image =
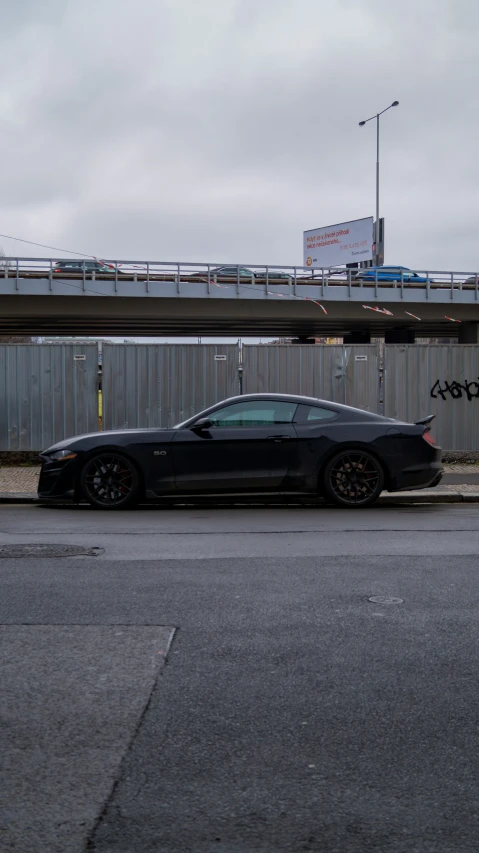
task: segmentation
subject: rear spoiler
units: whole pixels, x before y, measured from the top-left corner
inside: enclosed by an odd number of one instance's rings
[[[420,425],[429,426],[432,421],[436,416],[437,415],[433,414],[415,422],[414,421],[415,425]]]

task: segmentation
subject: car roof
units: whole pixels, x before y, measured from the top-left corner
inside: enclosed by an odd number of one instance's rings
[[[374,266],[366,268],[363,272],[368,272],[373,270],[385,271],[393,269],[398,270],[407,270],[411,269],[404,266],[396,265],[387,264],[389,265],[378,266]]]
[[[339,413],[364,416],[368,419],[391,420],[376,413],[334,402],[317,398],[300,395],[269,393],[252,393],[228,398],[220,402],[209,408],[211,410],[219,406],[237,402],[260,400],[272,400],[288,402],[291,401],[299,404],[323,406]]]

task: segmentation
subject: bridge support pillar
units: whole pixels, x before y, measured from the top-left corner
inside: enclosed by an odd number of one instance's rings
[[[475,344],[479,344],[479,323],[463,323],[460,325],[458,325],[458,342],[461,344],[466,344],[470,343]]]
[[[406,329],[393,329],[385,331],[385,344],[415,344],[415,331]]]
[[[371,336],[369,331],[355,331],[348,333],[343,336],[343,343],[348,345],[351,344],[369,344],[371,341]]]

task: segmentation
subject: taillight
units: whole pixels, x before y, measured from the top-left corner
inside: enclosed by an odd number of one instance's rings
[[[436,440],[434,438],[429,430],[426,430],[423,434],[423,439],[433,446],[437,444]]]

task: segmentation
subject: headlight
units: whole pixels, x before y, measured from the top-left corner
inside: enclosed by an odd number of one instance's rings
[[[59,450],[52,453],[48,454],[48,458],[53,461],[64,461],[75,458],[77,455],[76,453],[68,449],[63,450]]]

